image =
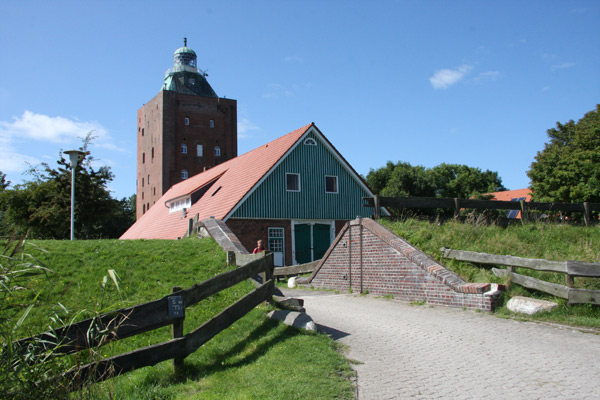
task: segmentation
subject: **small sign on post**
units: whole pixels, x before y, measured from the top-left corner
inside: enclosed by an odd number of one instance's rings
[[[182,295],[173,295],[168,297],[168,316],[174,318],[179,318],[173,322],[172,329],[172,338],[175,339],[183,336],[184,329],[185,307]],[[173,362],[174,372],[177,374],[181,372],[183,367],[183,357],[174,357]],[[183,289],[177,286],[172,288],[173,293],[179,292]]]
[[[169,317],[174,318],[178,318],[185,317],[185,308],[183,302],[183,296],[179,295],[175,296],[168,296],[168,313]]]

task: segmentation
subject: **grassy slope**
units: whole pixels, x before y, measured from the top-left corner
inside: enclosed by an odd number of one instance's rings
[[[383,224],[418,248],[427,253],[469,282],[487,282],[506,283],[501,279],[493,275],[490,268],[478,267],[472,264],[441,258],[440,247],[456,249],[532,258],[541,258],[558,261],[575,260],[590,262],[600,262],[600,226],[590,228],[564,225],[537,224],[513,225],[506,227],[476,225],[450,221],[440,225],[433,223],[411,219],[393,222],[384,220]],[[588,305],[567,306],[565,300],[556,298],[546,294],[529,291],[513,284],[507,297],[518,295],[534,296],[558,302],[559,306],[554,312],[537,315],[535,319],[546,320],[585,326],[600,327],[600,307]],[[565,274],[538,272],[518,267],[516,272],[548,281],[565,285]],[[575,278],[576,287],[600,290],[600,279],[586,278]],[[501,315],[508,315],[512,314],[503,306],[497,311]]]
[[[186,358],[186,374],[175,377],[169,362],[142,369],[108,381],[93,389],[92,398],[150,399],[191,398],[213,399],[230,398],[266,399],[271,398],[301,399],[308,398],[352,398],[353,386],[349,379],[352,373],[348,363],[326,336],[304,333],[266,319],[265,313],[267,306],[260,306],[210,341],[198,351]],[[47,278],[37,278],[32,282],[41,292],[37,305],[21,335],[40,330],[40,326],[47,326],[48,315],[60,310],[59,302],[72,312],[63,319],[82,319],[95,313],[152,300],[169,294],[173,285],[187,287],[227,270],[225,255],[214,241],[192,239],[176,241],[37,241],[29,243],[26,252],[32,254],[55,272]],[[243,282],[186,310],[185,331],[192,330],[253,289],[252,283]],[[123,340],[101,348],[102,356],[120,353],[170,339],[170,327],[165,327],[146,334]],[[109,279],[106,290],[102,290],[102,281],[108,269],[115,269],[121,278],[119,293]],[[74,310],[86,310],[74,316]],[[36,251],[33,247],[39,247],[47,252]]]

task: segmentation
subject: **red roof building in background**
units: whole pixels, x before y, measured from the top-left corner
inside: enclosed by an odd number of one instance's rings
[[[488,193],[486,194],[494,197],[490,200],[507,201],[513,201],[517,202],[524,201],[529,202],[532,200],[532,196],[531,189],[525,188],[526,189],[510,190],[498,192]],[[521,219],[521,211],[517,210],[509,210],[507,213],[507,218],[512,218]]]

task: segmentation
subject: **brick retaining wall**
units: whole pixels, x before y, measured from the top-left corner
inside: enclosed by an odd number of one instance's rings
[[[396,298],[407,301],[423,301],[430,304],[491,311],[498,297],[498,291],[491,291],[490,283],[468,283],[414,247],[371,219],[364,218],[354,220],[345,225],[313,274],[307,281],[313,286],[343,291],[364,292],[379,295],[392,295]]]

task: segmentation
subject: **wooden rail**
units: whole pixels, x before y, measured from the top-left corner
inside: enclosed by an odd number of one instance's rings
[[[552,261],[541,259],[533,259],[457,250],[441,248],[442,255],[447,258],[481,264],[509,266],[508,270],[492,268],[492,272],[498,277],[508,277],[512,282],[528,288],[545,292],[568,300],[568,304],[579,304],[583,303],[600,304],[600,291],[574,288],[574,276],[600,278],[600,263],[586,263],[578,261]],[[518,267],[542,271],[556,272],[566,274],[567,286],[547,282],[531,277],[515,273],[512,269]]]
[[[69,371],[63,375],[74,382],[83,381],[88,377],[93,377],[96,382],[130,371],[170,359],[176,359],[180,365],[182,359],[193,352],[221,331],[232,324],[262,302],[271,299],[274,287],[274,282],[272,277],[273,263],[273,254],[268,254],[260,258],[256,258],[245,265],[209,279],[184,290],[176,290],[173,294],[154,301],[110,312],[99,317],[86,320],[49,332],[13,342],[13,349],[25,348],[29,343],[44,343],[44,349],[53,348],[57,354],[66,354],[73,353],[146,332],[166,325],[178,325],[180,333],[176,333],[174,328],[172,340],[102,360]],[[254,276],[259,273],[263,273],[265,278],[260,286],[210,320],[182,337],[185,309],[223,290]],[[179,310],[173,311],[179,306]]]
[[[556,203],[540,202],[483,200],[471,199],[447,198],[419,197],[385,197],[376,196],[372,197],[363,197],[363,206],[368,207],[376,207],[376,218],[379,214],[377,210],[381,207],[400,208],[413,208],[422,209],[431,208],[454,209],[456,215],[462,208],[485,210],[520,210],[524,218],[529,210],[546,211],[560,211],[579,212],[583,213],[585,222],[588,227],[591,222],[591,212],[594,211],[600,212],[600,203],[592,203],[588,202],[580,203]]]
[[[317,260],[312,262],[288,267],[280,267],[274,268],[273,276],[276,277],[296,275],[313,272],[321,260]]]

